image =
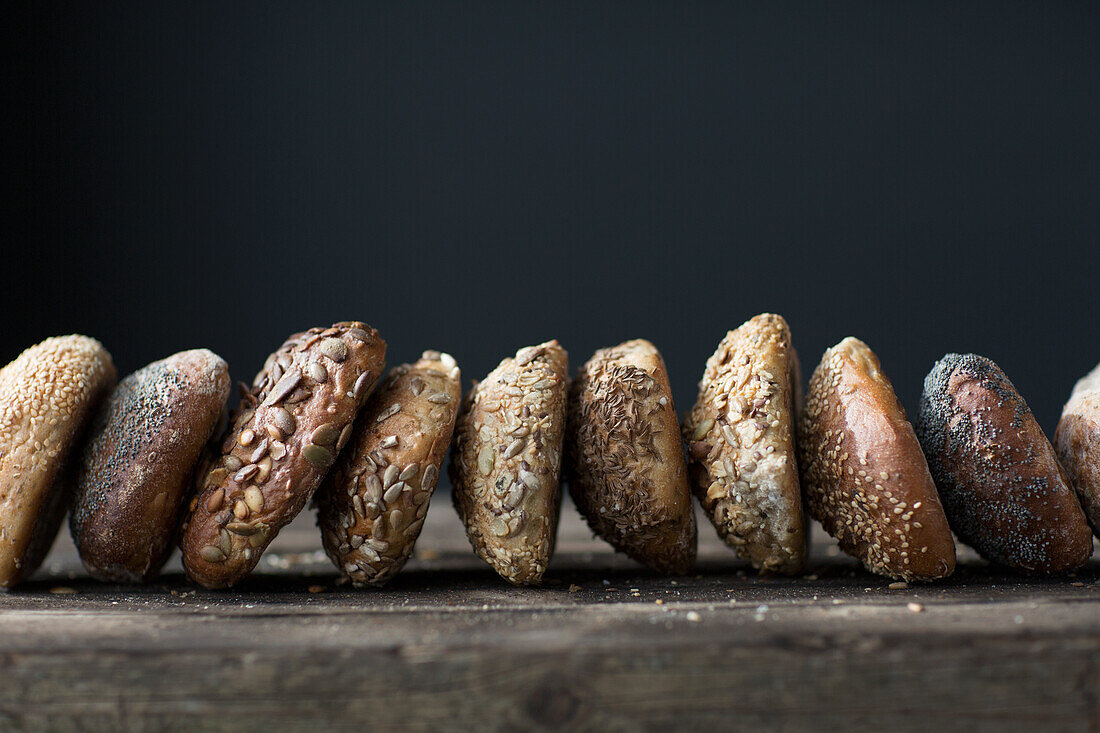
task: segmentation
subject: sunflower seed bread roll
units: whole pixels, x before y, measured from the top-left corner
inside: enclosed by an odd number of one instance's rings
[[[665,364],[658,350],[648,341],[638,339],[597,351],[581,369],[569,390],[565,456],[571,496],[592,530],[616,549],[657,571],[681,575],[693,570],[696,554],[697,530],[678,421]]]
[[[1054,444],[1057,456],[1078,496],[1094,534],[1100,531],[1100,365],[1076,383],[1069,400],[1064,407],[1056,432]]]
[[[458,418],[450,468],[454,503],[474,550],[506,580],[519,585],[540,583],[553,552],[560,510],[560,474],[568,374],[568,356],[556,340],[519,350],[514,358],[507,358],[466,395]]]
[[[414,364],[404,364],[392,369],[361,412],[350,440],[337,463],[317,493],[318,519],[325,550],[334,563],[355,586],[382,586],[400,570],[410,556],[422,528],[434,488],[453,433],[461,392],[460,370],[451,355],[429,350]]]
[[[948,354],[934,365],[924,382],[918,431],[949,520],[958,537],[991,562],[1034,572],[1052,574],[1073,570],[1084,564],[1092,553],[1092,535],[1077,497],[1066,481],[1052,447],[1025,402],[1003,371],[993,361],[977,355]]]
[[[231,387],[227,363],[205,348],[179,353],[148,365],[122,380],[98,411],[78,467],[74,499],[70,517],[70,530],[84,566],[96,578],[107,581],[136,583],[150,580],[158,574],[173,549],[180,511],[188,495],[195,466],[223,414]]]
[[[697,399],[683,426],[694,490],[721,538],[761,571],[789,574],[803,572],[807,558],[807,521],[804,515],[795,444],[796,407],[799,387],[798,362],[786,321],[777,314],[760,314],[727,334],[706,364]]]
[[[248,574],[277,533],[303,509],[351,435],[353,421],[384,369],[385,343],[374,329],[360,322],[341,322],[327,329],[317,328],[291,336],[283,346],[269,358],[250,391],[244,393],[220,452],[198,476],[198,491],[192,501],[188,519],[182,530],[181,547],[184,567],[190,579],[208,588],[230,587]]]
[[[95,407],[118,377],[110,355],[98,341],[83,335],[53,337],[27,349],[0,371],[0,588],[8,589],[29,576],[39,567],[55,538],[67,506],[66,471]]]
[[[861,560],[871,572],[904,580],[934,580],[952,574],[956,559],[953,537],[915,433],[877,357],[864,342],[850,337],[826,351],[811,378],[799,430],[802,479],[809,511],[838,542],[843,550]]]

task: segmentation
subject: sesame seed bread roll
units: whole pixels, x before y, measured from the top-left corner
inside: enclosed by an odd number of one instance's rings
[[[117,374],[109,354],[98,341],[82,335],[52,337],[26,350],[0,371],[0,588],[9,589],[36,571],[56,537],[69,499],[64,474],[95,407],[115,382]]]
[[[1056,432],[1054,444],[1057,456],[1077,494],[1094,533],[1100,532],[1100,365],[1076,384],[1069,400],[1064,407]]]
[[[452,436],[461,394],[460,371],[451,355],[428,350],[418,362],[394,367],[367,403],[356,422],[352,437],[334,468],[317,493],[318,520],[326,553],[355,586],[381,586],[394,576],[406,562],[421,531],[436,482]]]
[[[918,431],[949,520],[957,536],[989,561],[1023,570],[1049,574],[1070,571],[1083,565],[1092,553],[1092,534],[1076,494],[1066,481],[1052,447],[1024,401],[1002,370],[993,361],[976,355],[948,354],[934,365],[924,382]]]
[[[692,571],[696,555],[697,531],[678,421],[665,364],[658,350],[648,341],[639,339],[596,351],[570,386],[565,454],[571,496],[593,531],[619,551],[661,573],[682,574]]]
[[[795,575],[804,570],[807,556],[807,525],[800,488],[795,441],[796,406],[799,396],[798,362],[787,323],[779,314],[760,314],[728,333],[706,364],[697,399],[683,426],[694,492],[722,539],[761,571]]]
[[[950,575],[955,567],[955,547],[945,514],[915,434],[877,357],[864,342],[849,337],[827,351],[811,378],[799,430],[802,479],[809,511],[838,542],[843,550],[861,560],[871,572],[905,580],[932,580]]]
[[[158,574],[173,548],[181,507],[188,497],[193,473],[206,444],[222,416],[231,387],[227,364],[211,351],[200,349],[182,352],[153,363],[122,380],[97,413],[77,471],[74,501],[70,516],[71,533],[85,568],[96,578],[107,581],[136,583],[150,580]]]
[[[292,336],[270,357],[249,391],[245,391],[219,454],[198,473],[198,492],[192,500],[189,516],[182,529],[181,548],[184,567],[190,579],[208,588],[230,587],[246,576],[255,567],[269,543],[305,506],[352,434],[352,423],[384,369],[385,343],[374,329],[360,322],[341,322],[327,329],[316,328]]]
[[[553,552],[560,510],[560,474],[568,374],[568,356],[556,340],[519,350],[514,358],[507,358],[465,396],[457,423],[450,467],[454,503],[474,550],[506,580],[519,585],[540,583]]]

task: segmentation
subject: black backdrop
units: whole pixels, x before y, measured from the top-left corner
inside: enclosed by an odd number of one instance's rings
[[[1050,431],[1073,382],[1100,359],[1096,308],[1100,238],[1100,9],[1097,3],[634,3],[374,3],[45,4],[6,13],[4,154],[8,208],[0,261],[0,359],[50,335],[80,331],[102,338],[124,373],[180,349],[206,345],[228,358],[236,378],[248,380],[288,332],[341,319],[364,319],[384,332],[394,364],[431,347],[452,351],[469,377],[479,377],[517,347],[557,336],[578,365],[597,347],[640,336],[654,340],[666,357],[681,412],[688,407],[705,360],[725,331],[764,309],[787,316],[808,374],[825,347],[852,333],[872,344],[911,413],[928,367],[947,350],[977,351],[1000,362]]]

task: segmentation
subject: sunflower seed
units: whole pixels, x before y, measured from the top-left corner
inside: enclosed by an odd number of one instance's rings
[[[339,430],[334,423],[325,423],[315,429],[311,435],[311,442],[316,445],[326,446],[335,444],[339,437]]]
[[[398,413],[400,409],[400,404],[396,403],[391,405],[380,413],[376,419],[376,423],[380,423]]]
[[[369,502],[376,502],[381,499],[383,492],[383,487],[382,483],[377,475],[373,474],[366,479],[365,495]]]
[[[233,477],[236,482],[242,483],[250,478],[259,471],[259,466],[254,464],[250,464],[245,466],[236,472]]]
[[[352,434],[353,425],[350,421],[342,430],[337,441],[336,447],[337,451],[342,450],[348,442]]]
[[[393,509],[388,516],[388,520],[391,530],[396,531],[401,527],[404,522],[404,513],[399,509]]]
[[[414,396],[419,396],[423,391],[426,385],[423,379],[419,377],[414,377],[410,382],[410,389]]]
[[[358,402],[362,403],[369,394],[372,384],[370,372],[363,372],[357,379],[353,388],[353,398]]]
[[[294,369],[284,374],[264,400],[264,405],[274,405],[282,400],[295,390],[302,378],[301,371]]]
[[[388,464],[388,462],[381,453],[380,451],[375,450],[370,453],[370,457],[375,464],[376,464],[377,468],[385,468]]]
[[[200,555],[203,560],[209,563],[221,563],[226,559],[226,555],[217,547],[209,545],[203,547],[200,552]]]
[[[504,504],[510,507],[516,507],[520,505],[524,497],[523,484],[519,483],[515,483],[507,495],[504,500]]]
[[[312,392],[307,389],[299,387],[290,396],[286,398],[286,404],[297,404],[305,401],[312,396]]]
[[[421,480],[421,489],[430,489],[434,488],[438,475],[438,470],[434,464],[430,464],[425,467]]]
[[[250,510],[258,512],[262,510],[264,506],[264,497],[261,491],[256,486],[249,486],[244,492],[245,502]]]
[[[380,560],[380,556],[373,550],[365,546],[361,546],[358,551],[368,560],[372,562],[377,562]]]
[[[357,514],[361,515],[365,514],[363,502],[361,498],[357,493],[352,498],[352,502],[354,510]]]
[[[383,498],[386,504],[390,504],[394,502],[408,486],[405,482],[400,481],[395,483],[386,490],[383,496]]]
[[[415,476],[419,471],[419,463],[414,462],[411,463],[402,470],[399,476],[399,480],[403,481],[407,481]]]
[[[451,398],[449,394],[442,392],[435,392],[426,399],[435,404],[446,404],[450,402]]]
[[[530,489],[535,490],[539,488],[539,479],[535,474],[528,470],[520,469],[518,472],[518,477],[520,481]]]
[[[278,407],[271,411],[270,416],[273,423],[284,435],[290,435],[294,433],[297,427],[296,420],[292,414],[286,408]]]
[[[224,496],[224,491],[222,488],[218,488],[209,496],[206,502],[205,507],[209,513],[213,513],[219,510],[223,504]]]
[[[723,425],[721,430],[723,437],[728,445],[737,446],[738,442],[736,434],[729,425]]]
[[[389,435],[382,439],[379,443],[379,447],[383,449],[393,448],[393,447],[397,446],[399,441],[397,435]]]
[[[269,440],[266,436],[259,444],[249,457],[249,463],[258,463],[264,456],[268,452]]]
[[[301,454],[309,463],[322,468],[329,466],[333,460],[333,455],[327,448],[314,444],[309,444],[302,448]]]
[[[508,445],[502,456],[505,459],[509,459],[517,455],[522,451],[526,444],[526,441],[522,439],[517,439]]]
[[[336,362],[342,362],[347,358],[348,350],[346,345],[341,339],[329,337],[321,341],[317,348],[319,352]]]
[[[396,482],[400,473],[400,468],[395,464],[387,467],[384,472],[383,477],[383,484],[384,488],[389,488],[392,484]]]
[[[424,523],[424,518],[419,518],[406,527],[403,533],[406,537],[414,537],[418,534]]]
[[[482,447],[478,455],[478,468],[482,475],[488,476],[492,471],[495,461],[495,455],[492,447],[488,445]]]
[[[320,383],[324,383],[328,377],[328,373],[324,366],[319,362],[315,361],[311,361],[307,367],[307,371],[311,379],[315,382]]]
[[[364,541],[364,537],[357,534],[351,537],[348,545],[348,549],[356,549],[362,545]]]
[[[372,536],[382,536],[384,528],[384,515],[380,514],[373,522],[371,528],[371,532]]]

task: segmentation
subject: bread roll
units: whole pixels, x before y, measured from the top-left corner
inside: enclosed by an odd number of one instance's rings
[[[696,551],[697,531],[676,411],[664,362],[656,348],[646,340],[635,340],[597,351],[581,369],[569,392],[566,450],[570,492],[577,507],[595,533],[628,556],[660,572],[685,574],[693,570]]]
[[[795,444],[796,405],[799,387],[798,362],[785,319],[775,314],[759,314],[728,334],[708,360],[695,405],[684,422],[683,433],[688,446],[690,472],[695,493],[722,539],[761,571],[791,574],[802,572],[807,556],[807,524],[803,510]]]
[[[932,580],[950,575],[956,566],[954,542],[921,448],[878,358],[863,341],[849,337],[827,351],[812,376],[800,423],[800,446],[802,478],[810,512],[838,542],[843,550],[860,559],[871,572],[905,580]]]
[[[8,589],[32,574],[41,563],[56,536],[69,499],[64,475],[92,412],[118,376],[109,354],[98,341],[84,336],[72,335],[50,338],[24,352],[0,371],[0,588]]]
[[[458,419],[450,468],[455,506],[476,553],[508,581],[520,585],[540,583],[553,551],[560,511],[560,475],[568,375],[568,356],[556,340],[519,350],[514,358],[507,358],[467,394]]]
[[[925,379],[918,427],[920,439],[953,530],[963,540],[991,562],[1039,573],[1060,573],[1083,566],[1092,552],[1092,536],[1078,499],[1065,480],[1052,447],[1021,396],[1000,368],[993,361],[976,355],[949,354],[936,363]]]
[[[1076,384],[1069,400],[1064,407],[1057,429],[1054,444],[1057,456],[1075,490],[1094,533],[1100,531],[1100,365]]]
[[[414,364],[404,364],[392,369],[356,420],[354,432],[339,461],[317,493],[318,520],[326,553],[355,586],[384,584],[400,570],[410,555],[422,528],[431,497],[452,436],[461,393],[459,369],[452,356],[429,350]]]
[[[224,410],[231,389],[227,364],[211,351],[200,349],[182,352],[149,365],[123,379],[98,412],[80,462],[70,523],[72,535],[85,567],[96,578],[107,581],[136,583],[150,580],[157,575],[172,551],[183,503],[187,500],[194,469]]]
[[[269,360],[241,401],[221,450],[198,477],[198,492],[191,503],[190,515],[182,530],[181,547],[184,567],[190,579],[208,588],[231,587],[253,570],[269,543],[305,506],[352,434],[352,423],[384,369],[385,343],[374,329],[360,322],[344,322],[327,329],[317,328],[292,336]]]

